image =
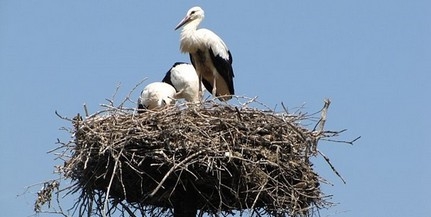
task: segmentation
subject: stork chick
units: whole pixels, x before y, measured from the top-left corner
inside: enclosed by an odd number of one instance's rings
[[[175,98],[178,99],[184,98],[187,102],[196,103],[200,102],[203,96],[202,91],[199,91],[203,88],[201,87],[202,83],[200,82],[194,67],[191,64],[182,62],[176,62],[169,70],[166,74],[162,81],[171,85],[176,89],[177,93],[175,94]]]
[[[175,104],[175,99],[174,99],[176,92],[175,88],[169,84],[162,82],[154,82],[147,85],[142,91],[139,99],[138,100],[138,113],[141,113],[145,111],[144,109],[152,110],[156,110],[167,106]]]

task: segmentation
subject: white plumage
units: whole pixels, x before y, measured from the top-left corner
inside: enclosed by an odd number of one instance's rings
[[[176,62],[170,69],[166,74],[162,81],[171,85],[176,89],[177,93],[175,95],[176,100],[182,98],[189,102],[197,103],[201,101],[202,97],[202,92],[198,91],[203,88],[199,86],[200,82],[197,74],[192,64],[181,62]]]
[[[199,7],[192,7],[187,13],[183,20],[176,26],[175,31],[182,26],[180,48],[181,52],[190,54],[191,61],[200,79],[208,91],[221,100],[229,100],[234,93],[233,79],[234,75],[232,65],[232,55],[224,42],[213,32],[207,29],[197,29],[204,17],[204,11]]]
[[[154,82],[147,85],[142,91],[139,99],[138,100],[138,113],[144,112],[144,109],[154,110],[162,108],[166,106],[175,104],[175,99],[174,99],[176,92],[175,88],[169,84],[162,82]]]

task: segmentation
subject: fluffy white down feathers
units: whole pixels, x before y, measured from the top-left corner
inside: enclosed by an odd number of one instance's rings
[[[163,82],[154,82],[149,84],[145,87],[141,93],[140,97],[138,100],[138,113],[141,113],[143,109],[156,110],[164,107],[165,106],[172,105],[175,103],[175,99],[174,99],[176,92],[175,88],[168,84]]]
[[[144,88],[138,101],[138,114],[146,110],[144,109],[155,110],[165,107],[164,106],[174,105],[177,99],[184,99],[189,102],[194,103],[199,103],[204,95],[199,90],[199,82],[202,88],[202,83],[200,83],[198,76],[193,66],[189,63],[177,62],[170,69],[166,74],[162,82],[154,82],[149,84]]]
[[[173,66],[166,74],[166,75],[162,81],[172,85],[176,89],[177,93],[175,97],[177,99],[184,99],[189,102],[196,103],[200,102],[203,96],[203,92],[199,92],[199,83],[202,87],[202,83],[199,82],[199,78],[192,64],[187,63],[177,62]]]

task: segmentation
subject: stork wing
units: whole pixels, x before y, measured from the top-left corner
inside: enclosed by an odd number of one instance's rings
[[[207,39],[205,43],[208,48],[209,46],[209,53],[211,57],[213,63],[217,70],[225,81],[229,89],[230,94],[234,96],[234,87],[233,80],[234,74],[232,66],[233,59],[231,54],[229,50],[224,42],[220,37],[210,30],[206,29],[201,29],[197,31],[202,34],[203,38]],[[206,87],[205,83],[204,84]]]
[[[171,79],[171,70],[169,70],[166,74],[164,78],[163,77],[162,82],[169,84],[175,88],[175,87],[172,82]]]
[[[229,50],[227,46],[221,38],[216,34],[210,30],[206,29],[199,29],[196,33],[200,35],[199,38],[205,39],[204,43],[206,44],[206,47],[210,47],[213,51],[215,56],[219,56],[223,58],[224,59],[229,60],[232,65],[232,59],[230,55]]]
[[[236,94],[234,92],[234,87],[233,80],[234,74],[233,69],[231,63],[232,63],[232,59],[231,54],[229,50],[227,51],[229,58],[227,59],[224,58],[219,55],[216,55],[216,52],[213,51],[212,47],[210,47],[209,51],[211,59],[214,64],[215,67],[219,73],[225,81],[229,89],[230,94],[232,95]]]

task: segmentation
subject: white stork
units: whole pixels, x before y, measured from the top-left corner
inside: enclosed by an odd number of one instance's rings
[[[154,82],[149,84],[142,90],[140,98],[138,100],[138,113],[144,112],[144,109],[155,110],[162,108],[165,106],[172,105],[175,103],[175,99],[174,99],[176,92],[175,88],[169,84],[162,82]]]
[[[214,97],[219,97],[220,100],[225,101],[231,99],[234,94],[234,90],[233,79],[234,75],[232,65],[232,55],[223,40],[213,32],[207,29],[197,29],[204,17],[204,11],[199,7],[194,7],[189,9],[186,15],[175,28],[176,30],[182,27],[180,48],[181,52],[190,54],[191,61],[196,70],[197,74],[207,90],[212,93]]]
[[[191,64],[182,62],[176,62],[169,70],[166,74],[162,81],[171,85],[175,88],[177,92],[174,98],[179,99],[183,98],[189,102],[196,103],[200,102],[203,96],[200,85],[203,85],[199,81],[199,79],[194,67]]]

